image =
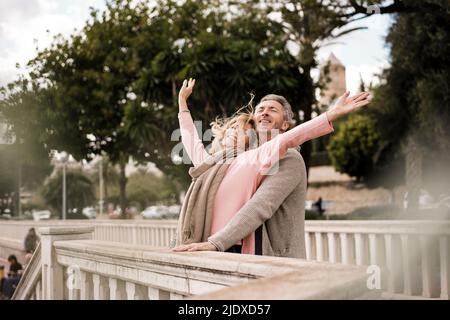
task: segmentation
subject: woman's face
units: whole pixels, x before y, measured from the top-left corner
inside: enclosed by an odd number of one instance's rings
[[[234,126],[226,131],[224,140],[223,141],[223,145],[225,149],[237,147],[240,150],[244,150],[248,147],[250,139],[249,131],[254,129],[253,121],[245,123],[239,123]]]

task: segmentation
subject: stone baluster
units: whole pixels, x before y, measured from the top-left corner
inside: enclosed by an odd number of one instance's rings
[[[43,227],[38,230],[41,235],[42,265],[42,281],[43,299],[48,300],[60,300],[64,299],[64,271],[62,266],[57,263],[57,255],[53,245],[54,241],[65,240],[83,240],[92,239],[94,227],[82,226],[84,227]]]
[[[42,290],[41,281],[38,281],[36,285],[35,293],[36,295],[36,299],[38,300],[42,300]]]
[[[170,247],[170,229],[167,227],[165,228],[166,232],[166,239],[165,246],[166,248]]]
[[[311,252],[312,254],[311,245],[311,236],[309,232],[305,232],[305,240],[306,258],[307,260],[311,260],[312,259]]]
[[[135,227],[133,228],[131,228],[131,235],[130,234],[130,232],[128,232],[128,236],[130,236],[131,236],[131,239],[130,238],[132,244],[137,244],[137,228]]]
[[[80,299],[83,300],[92,300],[93,298],[93,283],[92,274],[82,271],[80,271]]]
[[[92,276],[93,282],[93,299],[96,300],[108,300],[109,298],[109,284],[106,278],[97,274],[93,274]]]
[[[148,287],[148,298],[151,300],[169,300],[170,298],[170,293],[167,291],[152,287]]]
[[[354,233],[355,249],[355,258],[356,264],[360,266],[366,264],[366,258],[365,260],[366,253],[365,246],[364,235],[360,233],[356,233],[355,235]]]
[[[337,260],[338,254],[337,247],[336,236],[334,233],[330,232],[328,234],[327,232],[328,248],[329,262],[333,263],[337,263],[339,261]]]
[[[346,233],[341,233],[339,234],[341,246],[341,262],[344,264],[350,264],[352,263],[351,258],[352,250],[351,241],[349,241],[349,235]]]
[[[153,227],[152,226],[150,231],[151,233],[151,241],[150,245],[153,246],[157,245],[156,244],[156,239],[155,228]]]
[[[145,300],[147,299],[147,295],[142,288],[142,287],[134,283],[130,282],[126,282],[125,285],[126,290],[127,300]]]
[[[414,295],[419,293],[418,283],[420,283],[420,274],[417,269],[418,268],[419,252],[413,244],[413,237],[407,234],[403,234],[400,236],[401,242],[401,253],[403,268],[403,293],[409,295]]]
[[[448,300],[450,299],[450,257],[449,236],[439,236],[440,262],[440,276],[441,284],[440,282],[441,291],[440,298]]]
[[[124,300],[127,298],[125,286],[123,281],[117,279],[111,278],[109,278],[109,288],[110,300]]]
[[[162,246],[162,231],[161,227],[158,227],[157,230],[157,236],[158,234],[157,239],[158,239],[157,242],[157,246],[160,247]]]
[[[376,234],[370,234],[368,235],[369,245],[369,261],[370,265],[376,265],[381,267],[382,261],[381,253],[381,249],[382,249],[380,245]]]
[[[388,270],[387,289],[389,292],[394,293],[400,292],[401,276],[401,261],[399,258],[399,252],[398,247],[395,236],[391,234],[384,234],[385,241],[386,253],[386,265]]]
[[[319,232],[315,232],[316,253],[316,260],[319,261],[324,261],[324,247],[322,239],[322,234]]]
[[[422,296],[429,298],[435,297],[439,297],[439,268],[438,270],[439,264],[438,257],[439,248],[435,246],[435,242],[439,241],[433,241],[433,237],[422,235],[419,240],[420,240],[421,261],[422,279]]]

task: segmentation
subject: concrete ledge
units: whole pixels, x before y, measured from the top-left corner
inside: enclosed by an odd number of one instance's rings
[[[309,261],[297,259],[214,252],[188,252],[176,253],[166,249],[160,249],[152,247],[91,240],[74,240],[70,241],[55,241],[54,245],[58,258],[58,263],[64,266],[77,265],[81,271],[98,275],[108,278],[119,279],[164,290],[185,296],[204,294],[199,296],[193,296],[194,299],[336,299],[357,299],[368,295],[366,283],[367,276],[364,267]],[[376,292],[370,296],[377,297]]]
[[[96,227],[92,226],[48,226],[46,227],[40,227],[38,232],[42,235],[71,235],[78,234],[93,233]]]

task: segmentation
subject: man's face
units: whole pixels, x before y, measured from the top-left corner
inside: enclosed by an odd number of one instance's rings
[[[278,102],[274,100],[268,100],[262,102],[256,106],[255,111],[255,115],[256,129],[258,132],[263,131],[279,130],[282,132],[286,131],[289,127],[289,123],[284,120],[284,109],[282,105]]]

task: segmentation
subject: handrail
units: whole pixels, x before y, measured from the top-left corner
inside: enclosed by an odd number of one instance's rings
[[[257,299],[358,299],[370,294],[372,298],[378,298],[380,290],[369,290],[366,283],[367,277],[365,268],[356,266],[332,264],[288,258],[256,256],[217,252],[200,252],[176,253],[166,249],[152,248],[148,246],[123,244],[92,240],[54,241],[58,265],[62,266],[65,270],[76,269],[80,280],[79,287],[68,290],[61,298],[79,299],[180,299],[191,297],[205,298],[203,294],[212,294],[211,298],[215,299],[213,292],[230,287],[226,292],[231,295],[237,294],[239,298],[245,298],[238,292],[244,288],[258,287]],[[249,294],[248,299],[254,298]]]
[[[37,246],[29,263],[26,268],[12,297],[12,300],[26,300],[31,298],[37,292],[38,295],[41,294],[40,290],[41,290],[40,286],[36,287],[42,278],[42,272],[41,247],[41,243],[39,242],[38,246]],[[39,296],[35,298],[40,298]]]

